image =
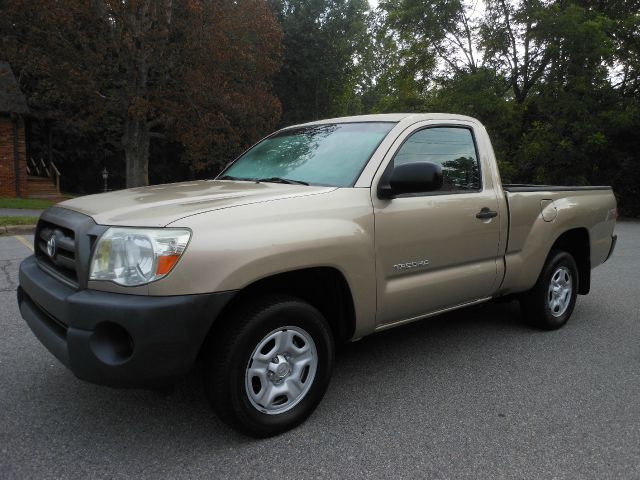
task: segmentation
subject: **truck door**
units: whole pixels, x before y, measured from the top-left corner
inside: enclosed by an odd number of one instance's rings
[[[429,122],[400,135],[382,166],[382,172],[375,176],[372,191],[374,210],[377,277],[377,326],[406,321],[445,309],[491,296],[494,290],[497,276],[498,249],[500,238],[500,212],[497,194],[486,158],[482,164],[479,154],[473,126],[435,124]],[[396,165],[420,161],[440,164],[443,172],[443,185],[440,190],[415,194],[403,194],[389,200],[378,198],[377,187]]]

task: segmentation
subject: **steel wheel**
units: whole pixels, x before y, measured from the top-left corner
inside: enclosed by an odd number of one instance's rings
[[[310,334],[301,328],[292,326],[284,326],[269,333],[261,340],[251,355],[246,369],[245,380],[246,393],[252,405],[262,413],[271,414],[279,414],[290,410],[304,398],[313,382],[316,373],[318,361],[316,347]]]
[[[550,313],[555,317],[560,317],[565,313],[571,302],[572,294],[572,280],[571,273],[568,268],[564,266],[560,266],[552,275],[548,290],[547,300]]]
[[[266,437],[278,434],[297,426],[309,416],[319,403],[329,384],[334,357],[334,343],[331,329],[324,317],[315,307],[297,298],[280,294],[266,294],[240,302],[225,315],[222,328],[212,336],[203,355],[205,388],[211,404],[221,420],[243,433],[257,437]]]
[[[528,323],[539,328],[550,330],[562,327],[572,315],[577,296],[579,279],[577,266],[575,260],[568,252],[553,249],[549,254],[536,283],[532,289],[522,294],[520,298],[523,316]]]

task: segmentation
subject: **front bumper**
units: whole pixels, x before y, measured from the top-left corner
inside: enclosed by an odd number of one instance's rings
[[[35,257],[31,256],[22,262],[19,273],[18,302],[23,317],[38,339],[66,366],[79,378],[94,383],[119,387],[152,387],[168,385],[187,373],[192,367],[214,320],[236,292],[157,297],[120,294],[89,290],[76,290],[53,278],[38,267]]]

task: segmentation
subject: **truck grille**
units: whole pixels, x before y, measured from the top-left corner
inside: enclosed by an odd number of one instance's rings
[[[34,245],[34,251],[39,267],[52,276],[72,287],[78,289],[87,288],[89,265],[92,249],[96,239],[108,228],[95,223],[91,217],[74,211],[59,207],[51,207],[43,213],[38,222],[35,234]]]
[[[41,221],[38,227],[36,238],[37,249],[36,256],[40,264],[54,271],[70,282],[76,287],[78,286],[78,275],[76,267],[76,255],[75,232],[68,228],[45,221]],[[48,244],[53,237],[56,246],[51,250],[55,253],[51,256],[48,250]]]

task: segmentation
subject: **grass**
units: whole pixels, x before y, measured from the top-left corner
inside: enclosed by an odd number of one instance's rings
[[[0,226],[15,225],[33,225],[37,223],[38,218],[30,216],[0,216]]]
[[[0,208],[23,209],[45,209],[52,205],[56,203],[52,201],[40,199],[11,198],[9,197],[0,197]]]

